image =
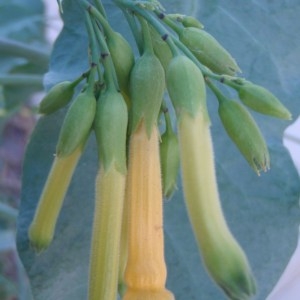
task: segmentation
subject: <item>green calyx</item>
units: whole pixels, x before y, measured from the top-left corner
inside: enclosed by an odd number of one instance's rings
[[[201,63],[206,66],[215,73],[220,74],[224,74],[233,76],[238,72],[240,72],[240,68],[238,66],[236,62],[225,48],[211,35],[205,31],[198,28],[190,27],[180,29],[179,34],[179,39],[184,45],[190,49],[190,50]]]
[[[147,50],[136,62],[132,70],[130,78],[131,114],[131,132],[135,131],[143,118],[144,120],[148,136],[150,137],[153,126],[156,125],[163,96],[165,85],[165,77],[164,70],[158,58]]]
[[[160,152],[161,170],[162,176],[163,196],[169,198],[177,188],[177,179],[179,171],[180,160],[179,155],[179,148],[178,139],[172,128],[171,121],[169,115],[166,118],[166,128],[165,132],[161,135]],[[166,115],[169,113],[167,112],[164,114]]]
[[[58,110],[68,104],[69,102],[72,98],[74,94],[74,85],[69,81],[63,81],[53,86],[45,96],[42,100],[39,106],[39,113],[44,114],[50,114]]]
[[[252,83],[247,81],[246,81],[236,87],[238,91],[239,97],[243,104],[255,111],[260,113],[287,120],[291,120],[291,114],[288,110],[280,101],[277,97],[276,97],[269,91],[263,87]]]
[[[203,76],[201,72],[197,66],[188,58],[182,55],[178,55],[173,58],[170,63],[168,67],[166,75],[167,89],[179,119],[181,111],[185,111],[193,116],[200,110],[204,113],[206,118],[207,122],[209,122],[209,117],[207,112],[206,101],[206,90],[204,81]]]
[[[265,141],[255,121],[248,111],[238,102],[224,98],[224,100],[219,102],[219,108],[218,112],[224,127],[229,136],[236,145],[249,164],[259,176],[261,170],[266,171],[270,168],[270,161],[268,149]]]
[[[108,170],[113,163],[116,165],[116,170],[123,174],[126,174],[127,167],[126,166],[126,139],[128,116],[127,107],[125,101],[120,92],[114,89],[109,89],[102,93],[97,103],[97,109],[94,124],[94,128],[96,136],[100,161],[103,165],[105,170]]]
[[[70,155],[85,140],[89,135],[91,129],[95,114],[96,108],[96,100],[91,89],[88,89],[78,95],[74,100],[72,104],[68,110],[66,115],[60,132],[56,149],[56,154],[61,157]]]
[[[51,114],[67,105],[71,100],[73,96],[75,91],[75,87],[85,78],[87,77],[90,72],[89,70],[88,72],[84,73],[73,81],[64,81],[57,84],[52,87],[41,101],[40,105],[39,106],[39,113],[44,114]]]

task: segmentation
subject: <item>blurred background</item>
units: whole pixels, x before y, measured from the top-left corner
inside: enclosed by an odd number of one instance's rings
[[[36,114],[37,106],[43,95],[43,75],[47,70],[50,55],[52,46],[62,27],[62,23],[59,14],[57,2],[52,0],[47,0],[38,2],[29,0],[7,2],[2,0],[0,4],[0,128],[1,132],[0,145],[0,300],[26,299],[28,292],[28,282],[17,256],[15,245],[15,227],[20,198],[22,170],[22,162],[27,142],[38,118]],[[300,172],[300,120],[299,116],[293,116],[295,121],[284,133],[283,142],[290,152],[298,172]]]
[[[62,26],[56,1],[33,1],[0,1],[0,128],[1,132],[0,145],[0,300],[30,299],[27,279],[16,253],[15,236],[16,221],[20,199],[23,155],[25,151],[27,142],[38,118],[36,114],[37,106],[44,93],[43,82],[43,74],[47,71],[52,45]]]

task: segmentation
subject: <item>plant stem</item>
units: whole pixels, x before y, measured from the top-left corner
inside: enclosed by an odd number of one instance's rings
[[[149,22],[161,36],[161,37],[168,45],[173,55],[178,55],[178,51],[175,45],[174,44],[173,39],[169,39],[169,32],[162,26],[160,22],[153,17],[150,13],[134,4],[135,3],[127,0],[114,0],[114,1],[118,6],[130,9],[141,16]]]
[[[94,3],[95,1],[95,5],[104,18],[107,19],[107,16],[101,0],[95,0]]]
[[[82,73],[79,77],[74,80],[73,79],[72,86],[74,89],[80,82],[86,78],[88,78],[91,71],[91,69],[86,72]]]
[[[100,22],[101,26],[102,26],[105,33],[107,35],[111,34],[113,31],[113,30],[108,22],[102,14],[91,4],[88,1],[84,0],[79,0],[80,2],[87,11]]]
[[[226,101],[227,101],[227,99],[217,87],[207,78],[205,78],[205,81],[206,83],[215,95],[219,102],[220,103]]]
[[[91,70],[89,75],[89,84],[91,79],[92,80],[94,80],[95,74],[95,65],[97,68],[99,79],[101,82],[102,80],[102,73],[100,67],[100,59],[98,53],[96,38],[91,19],[89,14],[86,10],[85,13],[85,20],[89,38],[90,44],[91,54],[92,60],[90,64],[91,66]],[[90,83],[89,88],[91,88],[91,84]]]
[[[100,30],[95,20],[93,19],[92,19],[94,31],[96,35],[97,40],[98,40],[101,52],[101,57],[102,61],[105,71],[105,75],[107,82],[107,87],[119,90],[119,89],[116,72],[113,63],[105,38],[103,34]]]
[[[139,21],[141,25],[143,34],[143,53],[148,53],[154,55],[153,47],[148,25],[145,19],[139,17]]]
[[[142,39],[141,33],[137,25],[136,20],[134,17],[133,13],[128,11],[127,9],[122,9],[124,8],[120,7],[123,12],[128,23],[132,32],[138,48],[140,54],[141,54],[143,49],[142,42],[143,42]]]
[[[159,18],[163,20],[166,25],[167,25],[174,31],[179,35],[182,30],[182,28],[175,23],[172,19],[165,14],[156,10],[155,12]]]
[[[92,60],[90,64],[93,66],[93,64],[97,64],[99,62],[98,49],[97,50],[96,36],[93,27],[91,19],[89,14],[86,10],[85,15],[85,17],[86,25],[89,37],[90,43],[90,47],[92,55]]]

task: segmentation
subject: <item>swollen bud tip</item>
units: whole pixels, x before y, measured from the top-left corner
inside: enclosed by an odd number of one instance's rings
[[[263,87],[252,83],[247,81],[244,82],[235,88],[238,90],[239,97],[243,104],[256,111],[260,113],[287,120],[291,120],[292,118],[291,114],[285,106],[269,91]]]
[[[45,96],[40,103],[39,108],[39,113],[42,114],[49,114],[53,113],[63,107],[67,105],[72,98],[74,94],[74,86],[72,82],[68,81],[63,81],[53,86],[48,92]]]
[[[211,35],[207,32],[198,28],[189,27],[182,29],[179,35],[179,39],[184,45],[190,49],[190,50],[201,63],[206,66],[212,71],[218,74],[234,75],[241,72],[239,67],[236,62],[226,49]]]
[[[129,83],[130,73],[132,68],[134,64],[134,56],[133,51],[130,45],[127,41],[122,35],[117,32],[111,31],[107,38],[107,44],[112,58],[118,81],[119,86],[121,90],[125,95],[129,96]]]
[[[270,167],[270,161],[268,149],[265,141],[255,121],[248,111],[239,103],[232,100],[227,99],[219,103],[219,108],[218,112],[224,127],[229,136],[238,148],[249,164],[259,176],[260,171],[267,171]]]
[[[93,94],[89,93],[87,89],[87,91],[80,93],[76,98],[68,110],[61,129],[56,149],[56,152],[59,157],[67,156],[74,152],[75,150],[88,137],[91,129],[95,114],[96,110],[96,100]]]

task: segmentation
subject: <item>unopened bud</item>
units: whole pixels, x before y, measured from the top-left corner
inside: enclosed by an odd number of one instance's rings
[[[240,100],[247,106],[257,112],[268,115],[283,119],[290,120],[291,118],[291,114],[288,110],[280,101],[277,97],[276,97],[269,91],[262,86],[256,85],[246,81],[247,82],[243,83],[237,88]]]
[[[269,154],[267,146],[263,137],[255,121],[248,111],[241,104],[237,102],[232,100],[227,99],[219,102],[219,115],[222,121],[223,125],[229,136],[236,145],[245,158],[249,164],[256,172],[259,176],[260,170],[267,171],[269,168]]]
[[[123,36],[117,32],[111,31],[107,38],[107,43],[115,69],[120,89],[127,96],[129,96],[129,83],[130,73],[132,68],[134,64],[134,55],[131,46]]]
[[[42,100],[39,106],[39,113],[44,114],[50,114],[58,110],[68,104],[68,103],[72,98],[74,94],[74,86],[72,82],[68,81],[63,81],[53,86],[48,92]]]
[[[195,56],[202,64],[206,66],[212,71],[218,74],[234,75],[238,72],[241,72],[236,62],[226,49],[211,35],[207,32],[198,28],[188,27],[181,30],[179,34],[179,38],[182,43],[191,50]]]
[[[182,20],[181,22],[184,27],[192,27],[202,29],[204,28],[204,25],[197,19],[191,16],[183,16]]]
[[[88,89],[78,95],[68,110],[63,123],[60,133],[56,149],[57,155],[61,157],[70,155],[89,135],[91,129],[95,114],[96,110],[96,100],[92,92]]]

